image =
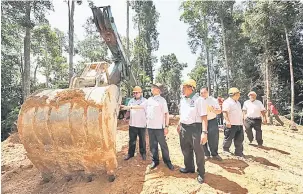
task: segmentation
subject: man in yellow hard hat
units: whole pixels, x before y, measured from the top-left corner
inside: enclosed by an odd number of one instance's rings
[[[267,123],[266,116],[266,110],[262,102],[256,99],[257,95],[254,91],[252,91],[248,93],[249,100],[245,101],[243,105],[244,121],[245,131],[250,142],[251,144],[254,138],[252,130],[253,127],[256,132],[256,140],[259,146],[263,146],[262,131],[261,127],[262,123],[262,116],[265,123]]]
[[[133,157],[135,153],[137,136],[139,136],[139,149],[141,156],[143,160],[146,160],[146,114],[144,109],[136,109],[138,110],[133,109],[133,110],[128,111],[126,115],[125,116],[125,120],[129,115],[129,146],[128,153],[125,157],[124,160],[128,160]],[[139,105],[145,102],[146,100],[142,95],[142,91],[141,87],[137,86],[136,85],[133,89],[133,98],[128,102],[128,106]]]
[[[230,152],[230,147],[232,143],[232,141],[234,141],[235,151],[235,155],[241,157],[243,157],[243,143],[244,139],[243,124],[243,116],[240,102],[238,101],[240,97],[240,92],[238,88],[233,87],[229,89],[229,98],[224,101],[222,107],[223,114],[225,121],[224,136],[223,147],[223,151],[227,154],[231,153]]]
[[[181,173],[195,173],[194,157],[193,152],[195,152],[196,158],[196,163],[198,167],[198,174],[197,179],[200,184],[204,183],[205,167],[205,162],[203,146],[207,141],[207,107],[204,99],[199,96],[199,94],[195,94],[196,84],[195,80],[189,79],[182,83],[182,92],[184,96],[181,98],[180,105],[180,122],[177,128],[180,136],[180,144],[181,148],[184,158],[184,162],[185,168],[180,168]]]
[[[172,164],[170,159],[169,152],[167,144],[165,137],[168,133],[169,117],[168,108],[166,100],[160,95],[163,90],[163,85],[159,83],[153,84],[152,85],[151,91],[153,96],[146,101],[140,105],[124,106],[120,106],[124,109],[144,109],[146,112],[147,126],[149,137],[150,149],[152,153],[152,164],[150,165],[150,169],[155,169],[159,164],[159,159],[158,144],[160,144],[162,155],[163,160],[166,165],[170,170],[174,170],[174,166]]]

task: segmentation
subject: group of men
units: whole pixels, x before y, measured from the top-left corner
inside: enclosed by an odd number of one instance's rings
[[[225,124],[224,129],[223,152],[230,155],[230,149],[233,140],[235,148],[234,156],[243,157],[244,125],[246,130],[247,136],[250,142],[254,140],[252,128],[256,129],[256,139],[259,146],[263,144],[261,125],[262,121],[266,122],[265,109],[261,101],[255,99],[257,95],[254,91],[249,93],[249,100],[245,101],[242,109],[239,101],[240,95],[240,91],[236,88],[230,88],[228,93],[229,97],[223,103],[221,108],[217,100],[209,95],[208,88],[204,87],[200,89],[200,93],[195,93],[196,89],[196,80],[190,79],[182,83],[182,96],[179,107],[180,111],[180,120],[177,129],[180,139],[180,145],[184,158],[184,168],[180,168],[180,173],[196,173],[194,162],[194,152],[195,154],[198,175],[197,179],[199,183],[204,183],[205,167],[205,160],[212,158],[219,161],[223,160],[218,153],[219,133],[217,115],[223,114]],[[159,164],[158,144],[160,144],[162,156],[164,162],[170,170],[174,170],[174,166],[171,162],[165,136],[168,134],[169,116],[167,104],[166,100],[160,95],[164,85],[158,83],[152,85],[151,91],[153,96],[147,99],[142,96],[142,89],[137,85],[133,90],[133,97],[129,102],[127,106],[121,105],[122,110],[129,110],[124,119],[129,118],[129,148],[128,153],[125,157],[125,161],[131,159],[135,153],[137,136],[139,136],[139,141],[140,153],[143,160],[146,160],[146,153],[145,132],[147,127],[149,138],[150,150],[152,154],[152,162],[150,169],[156,168]]]

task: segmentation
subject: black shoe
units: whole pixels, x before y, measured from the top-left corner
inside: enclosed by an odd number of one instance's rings
[[[141,158],[142,156],[142,160],[146,160],[146,154],[142,154]]]
[[[128,160],[134,156],[126,155],[124,159],[124,160]]]
[[[222,158],[218,155],[216,156],[212,156],[212,159],[219,161],[222,161]]]
[[[203,177],[199,175],[198,174],[197,180],[200,184],[204,183],[204,177]]]
[[[156,168],[159,164],[159,163],[152,162],[150,166],[150,168],[151,170]]]
[[[180,171],[182,173],[195,173],[195,170],[188,170],[185,168],[180,168],[179,172]]]
[[[172,163],[168,163],[166,164],[167,166],[170,170],[174,170],[174,165],[173,167]]]

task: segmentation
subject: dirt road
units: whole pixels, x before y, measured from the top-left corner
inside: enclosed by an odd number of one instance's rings
[[[82,176],[74,177],[69,183],[64,179],[55,179],[48,183],[42,184],[39,172],[26,157],[22,144],[18,143],[18,139],[16,135],[11,136],[9,139],[2,143],[2,193],[14,193],[18,194],[39,193],[69,193],[86,194],[129,193],[133,194],[140,193],[169,193],[173,194],[190,193],[224,193],[241,194],[248,193],[253,194],[262,193],[273,193],[278,194],[295,193],[293,194],[303,193],[303,129],[301,128],[296,132],[290,131],[283,127],[271,126],[264,126],[264,147],[258,147],[254,145],[248,145],[247,137],[245,139],[244,152],[246,156],[246,160],[239,160],[234,157],[229,157],[223,156],[224,161],[220,162],[210,160],[206,162],[206,169],[205,184],[199,185],[195,179],[197,174],[185,175],[179,173],[179,168],[183,166],[183,156],[180,149],[178,135],[175,129],[175,126],[171,126],[167,140],[172,161],[176,168],[174,171],[170,171],[161,163],[157,169],[150,171],[148,165],[152,160],[142,161],[139,154],[134,158],[128,161],[124,161],[123,157],[127,151],[128,131],[118,129],[117,144],[118,158],[119,166],[116,180],[112,183],[107,182],[106,176],[102,174],[94,177],[92,182],[87,182]],[[222,150],[222,144],[223,134],[221,131],[220,136],[220,153]],[[232,146],[231,151],[235,148]]]

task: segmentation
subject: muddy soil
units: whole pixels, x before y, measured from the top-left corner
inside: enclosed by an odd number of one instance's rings
[[[118,167],[116,180],[112,183],[108,182],[104,171],[93,177],[93,181],[88,182],[86,178],[80,175],[74,177],[69,181],[63,178],[57,177],[48,183],[42,183],[40,174],[27,158],[22,144],[19,142],[17,134],[13,134],[5,141],[1,143],[2,158],[1,171],[1,189],[2,193],[18,194],[39,193],[58,193],[93,194],[97,193],[104,194],[118,194],[125,193],[134,194],[141,193],[145,194],[152,193],[169,193],[173,194],[190,193],[201,193],[205,194],[220,193],[245,194],[271,193],[280,194],[292,193],[294,194],[303,193],[303,128],[300,126],[298,131],[291,131],[287,127],[275,126],[263,126],[264,146],[259,148],[256,144],[248,146],[248,141],[245,136],[244,148],[245,160],[241,160],[232,156],[229,157],[222,155],[223,161],[219,162],[212,160],[206,161],[206,167],[205,184],[199,185],[196,180],[196,174],[186,175],[179,173],[179,168],[183,166],[183,156],[180,149],[179,140],[175,125],[178,120],[172,120],[172,125],[167,138],[171,159],[176,168],[172,171],[168,170],[162,162],[155,170],[149,170],[148,165],[152,162],[149,154],[147,161],[142,161],[137,149],[137,155],[128,161],[122,160],[128,149],[128,129],[127,124],[120,121],[117,133],[117,151],[119,167]],[[220,140],[219,151],[221,155],[222,150],[223,133],[220,131]],[[231,150],[235,149],[232,145]]]

